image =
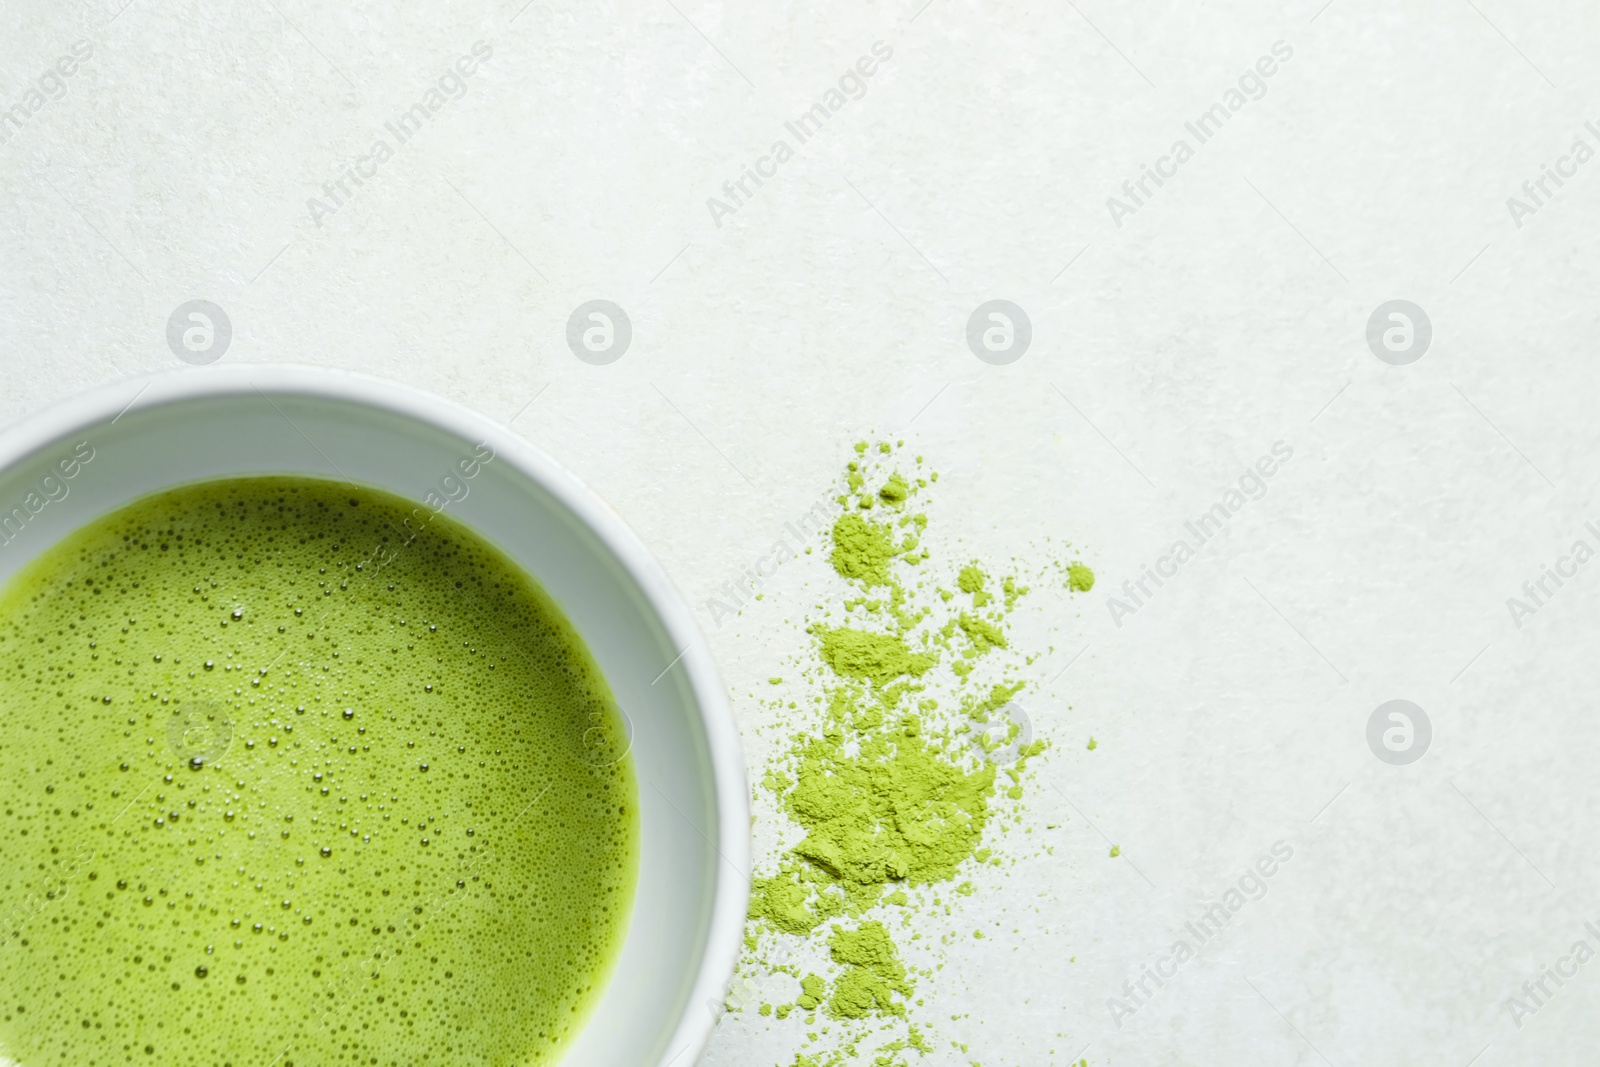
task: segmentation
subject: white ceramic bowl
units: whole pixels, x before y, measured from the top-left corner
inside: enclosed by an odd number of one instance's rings
[[[124,381],[75,397],[0,433],[0,583],[70,531],[135,499],[172,485],[246,473],[297,473],[348,479],[433,506],[456,495],[445,507],[520,563],[559,604],[590,650],[631,723],[640,805],[640,872],[631,922],[604,992],[561,1067],[686,1067],[698,1058],[709,1037],[737,957],[748,903],[749,794],[734,720],[701,633],[659,567],[614,512],[551,459],[499,424],[434,396],[367,377],[299,366],[269,365],[196,368]],[[461,479],[456,463],[485,441],[496,456],[470,480]]]

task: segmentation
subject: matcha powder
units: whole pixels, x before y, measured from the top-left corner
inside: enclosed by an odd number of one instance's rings
[[[994,578],[979,561],[936,569],[923,542],[928,520],[916,504],[938,476],[904,460],[898,446],[861,444],[842,481],[826,559],[851,593],[823,606],[806,627],[813,649],[775,702],[795,736],[767,769],[761,785],[788,824],[782,835],[789,844],[753,881],[746,952],[730,1006],[783,1020],[800,1015],[794,1067],[834,1067],[857,1062],[883,1067],[906,1064],[909,1052],[932,1052],[927,1025],[917,1019],[917,982],[943,964],[919,970],[906,962],[901,945],[924,938],[917,919],[943,907],[941,894],[971,894],[971,875],[981,865],[1002,863],[983,843],[991,822],[1018,818],[1028,760],[1044,750],[1044,741],[1027,741],[1003,710],[1026,684],[1015,675],[1032,660],[1012,650],[1006,621],[1027,589],[1013,576]],[[1093,584],[1089,568],[1074,562],[1067,588],[1075,593]]]

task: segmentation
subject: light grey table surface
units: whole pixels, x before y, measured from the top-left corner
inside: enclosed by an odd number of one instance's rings
[[[1596,513],[1595,230],[1600,214],[1600,76],[1584,57],[1600,40],[1594,5],[1468,0],[979,5],[960,1],[723,5],[697,0],[316,5],[305,0],[19,2],[0,21],[0,419],[13,420],[89,385],[178,365],[167,322],[188,300],[212,301],[231,326],[225,362],[295,360],[400,379],[504,419],[578,473],[633,525],[701,616],[749,738],[768,715],[750,693],[804,648],[805,573],[774,580],[772,596],[729,622],[705,609],[828,486],[858,435],[902,435],[940,471],[935,528],[975,556],[1043,561],[1065,539],[1100,573],[1093,595],[1033,616],[1035,725],[1054,743],[1029,804],[1054,846],[982,884],[942,931],[997,917],[1006,932],[950,948],[947,968],[922,986],[943,1064],[1108,1064],[1573,1064],[1600,1038],[1600,963],[1524,994],[1597,926],[1596,569],[1568,558]],[[1107,1007],[1277,841],[1293,852],[1264,890],[1129,1018]],[[706,1061],[719,1067],[792,1062],[799,1030],[748,1014],[724,1018]],[[1368,718],[1389,699],[1414,701],[1432,724],[1427,755],[1406,767],[1381,761],[1367,742]],[[620,360],[597,367],[568,350],[568,317],[595,298],[624,308],[633,334]],[[1023,309],[1032,343],[1008,366],[978,360],[965,338],[975,308],[997,298]],[[1219,501],[1227,527],[1126,615],[1110,602]],[[1395,366],[1368,345],[1368,318],[1394,299],[1419,307],[1432,332],[1420,359]],[[1235,510],[1227,493],[1277,442],[1293,456]],[[828,121],[803,142],[788,125],[821,101]],[[1558,564],[1571,574],[1533,602],[1521,588]],[[871,77],[843,77],[878,48]]]

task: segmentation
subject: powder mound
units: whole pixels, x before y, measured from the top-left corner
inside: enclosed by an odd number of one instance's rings
[[[962,568],[958,574],[958,587],[961,592],[971,594],[973,598],[974,607],[984,607],[992,600],[992,596],[985,590],[986,576],[980,568],[975,565],[969,565]]]
[[[992,648],[1007,648],[1007,642],[1003,633],[998,627],[975,616],[962,612],[958,618],[958,625],[971,641],[974,653],[980,653]]]
[[[988,815],[988,798],[993,791],[995,771],[991,764],[968,773],[922,739],[918,720],[909,717],[897,736],[870,735],[858,739],[858,753],[848,756],[840,742],[827,737],[812,740],[803,747],[796,786],[786,797],[786,808],[809,833],[793,851],[849,884],[845,890],[854,898],[868,896],[874,901],[884,883],[901,881],[917,885],[953,878],[959,865],[979,844]]]
[[[801,979],[802,993],[796,1000],[796,1005],[805,1010],[812,1010],[821,1004],[825,996],[825,983],[821,978],[813,974],[809,974]]]
[[[886,585],[890,583],[889,564],[897,553],[892,530],[888,525],[871,522],[854,513],[847,513],[837,519],[832,530],[833,551],[830,558],[835,570],[845,578],[861,580],[868,587]]]
[[[901,637],[844,627],[831,629],[819,627],[815,629],[820,641],[822,658],[835,673],[843,677],[869,680],[880,686],[888,684],[898,677],[906,675],[921,676],[937,663],[935,656],[912,652]]]
[[[798,936],[804,936],[821,924],[825,917],[815,913],[807,906],[811,891],[805,886],[785,874],[769,878],[756,878],[752,884],[752,905],[749,913],[752,918],[764,919],[780,930]]]
[[[851,932],[835,924],[829,943],[832,961],[845,967],[827,1004],[828,1013],[835,1018],[865,1018],[873,1014],[905,1015],[905,1006],[894,999],[895,992],[909,998],[913,990],[889,933],[880,921],[868,921]]]
[[[1086,592],[1092,590],[1095,580],[1094,571],[1089,567],[1080,563],[1074,563],[1069,565],[1067,569],[1069,589],[1075,592]]]

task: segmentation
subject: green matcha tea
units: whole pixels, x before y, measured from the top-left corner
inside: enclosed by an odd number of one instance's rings
[[[615,702],[586,649],[554,603],[507,557],[451,518],[383,493],[310,478],[250,477],[199,484],[150,497],[94,522],[46,552],[0,592],[0,1057],[26,1066],[135,1064],[260,1067],[378,1064],[522,1065],[552,1062],[581,1027],[625,933],[638,866],[637,791]]]

